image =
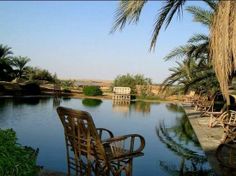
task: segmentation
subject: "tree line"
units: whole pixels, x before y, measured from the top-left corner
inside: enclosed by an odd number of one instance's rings
[[[32,80],[43,80],[51,82],[53,82],[57,81],[57,75],[51,73],[47,70],[36,67],[29,66],[30,58],[21,56],[14,56],[11,48],[5,45],[1,44],[0,45],[0,81],[8,81],[19,80],[19,79],[23,81]]]

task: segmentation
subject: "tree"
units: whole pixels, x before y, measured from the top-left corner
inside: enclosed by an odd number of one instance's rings
[[[113,83],[113,87],[119,86],[124,87],[130,87],[131,89],[131,93],[136,93],[136,85],[150,85],[152,82],[153,81],[149,78],[145,78],[144,75],[140,74],[133,75],[129,74],[125,74],[127,75],[119,75],[114,79]]]
[[[26,75],[27,79],[32,80],[43,80],[51,82],[55,82],[56,77],[55,73],[53,76],[48,70],[35,67],[27,67],[26,72],[27,74]]]
[[[12,79],[13,70],[11,66],[12,62],[11,59],[13,52],[12,52],[10,47],[6,46],[5,46],[1,44],[0,47],[0,80],[9,81]]]
[[[19,57],[13,57],[12,61],[12,65],[15,67],[15,71],[14,69],[17,78],[27,77],[26,76],[26,72],[28,67],[26,66],[29,61],[30,63],[30,59],[27,57],[17,56]]]
[[[178,88],[176,91],[186,92],[189,90],[194,90],[197,92],[204,90],[209,93],[213,94],[219,89],[219,85],[213,69],[209,55],[209,36],[202,34],[194,34],[189,40],[187,44],[178,47],[171,51],[164,59],[167,60],[176,58],[179,59],[179,58],[184,59],[182,62],[177,62],[177,67],[169,69],[172,72],[170,76],[166,78],[162,84],[164,90],[169,86],[176,84],[178,84]],[[195,6],[191,6],[186,8],[193,16],[194,21],[199,22],[204,25],[208,28],[212,23],[213,16],[215,12],[216,8],[212,8],[209,10],[205,10],[199,7]]]
[[[217,12],[214,17],[213,24],[211,28],[210,54],[211,54],[212,61],[217,77],[219,81],[222,92],[227,100],[227,104],[230,105],[229,91],[228,93],[229,88],[229,84],[232,80],[233,75],[235,74],[236,68],[236,1],[225,1],[221,0],[218,6]]]
[[[150,51],[151,50],[155,49],[157,38],[162,27],[165,26],[166,29],[170,23],[171,22],[173,17],[176,13],[180,16],[182,13],[183,5],[188,1],[186,0],[167,0],[165,1],[164,1],[162,6],[160,9],[156,20],[155,20],[150,47]],[[115,17],[115,21],[113,27],[111,31],[112,32],[116,31],[118,29],[122,30],[126,24],[127,23],[137,23],[139,20],[140,15],[144,6],[148,1],[146,0],[133,1],[125,0],[121,0],[118,8],[116,11]],[[217,2],[212,0],[202,0],[207,3],[210,7],[215,8]]]

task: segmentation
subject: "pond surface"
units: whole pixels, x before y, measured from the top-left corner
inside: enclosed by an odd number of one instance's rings
[[[143,157],[135,158],[133,165],[133,175],[138,176],[149,175],[147,176],[184,175],[214,175],[203,152],[200,147],[199,143],[181,107],[175,104],[157,103],[134,102],[126,105],[118,102],[114,104],[111,100],[98,100],[61,98],[59,101],[52,98],[25,98],[16,99],[8,98],[0,98],[0,128],[13,128],[17,134],[19,143],[35,148],[39,148],[38,165],[44,166],[44,168],[54,170],[66,172],[66,154],[63,128],[55,110],[58,105],[88,111],[93,117],[96,127],[101,127],[109,129],[116,135],[122,135],[132,133],[137,133],[145,137],[146,144]]]

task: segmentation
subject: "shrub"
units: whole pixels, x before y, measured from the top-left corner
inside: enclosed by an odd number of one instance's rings
[[[102,95],[102,93],[101,89],[97,86],[85,86],[83,89],[83,93],[88,96],[97,96]]]
[[[33,148],[29,147],[24,147],[19,144],[16,143],[17,139],[16,134],[12,129],[8,129],[4,130],[0,129],[0,175],[7,175],[11,176],[15,175],[26,176],[37,175],[40,169],[41,168],[36,165],[37,153],[38,155],[38,150],[34,150]]]
[[[41,92],[39,85],[35,82],[31,82],[29,83],[28,83],[24,85],[21,86],[23,91],[23,94],[32,95],[39,95]]]

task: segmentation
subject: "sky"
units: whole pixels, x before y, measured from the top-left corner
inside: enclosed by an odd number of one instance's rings
[[[113,80],[116,76],[128,73],[133,74],[141,74],[152,79],[154,83],[160,83],[170,74],[169,68],[176,65],[175,61],[164,61],[163,57],[176,47],[186,43],[190,36],[196,33],[208,33],[207,29],[199,23],[193,22],[191,14],[184,12],[182,18],[174,17],[173,21],[167,29],[161,31],[157,41],[155,52],[149,52],[150,41],[154,23],[157,16],[158,10],[163,2],[158,2],[154,1],[147,3],[142,12],[139,23],[128,25],[121,31],[110,34],[110,31],[114,22],[115,12],[119,4],[119,1],[86,1],[61,1],[57,2],[53,1],[43,2],[15,2],[0,2],[0,44],[10,46],[15,56],[28,56],[31,60],[29,65],[49,70],[52,73],[56,73],[59,78],[64,79],[86,79]],[[194,2],[188,2],[185,7],[189,5],[196,5],[204,7],[202,2],[196,1]]]

